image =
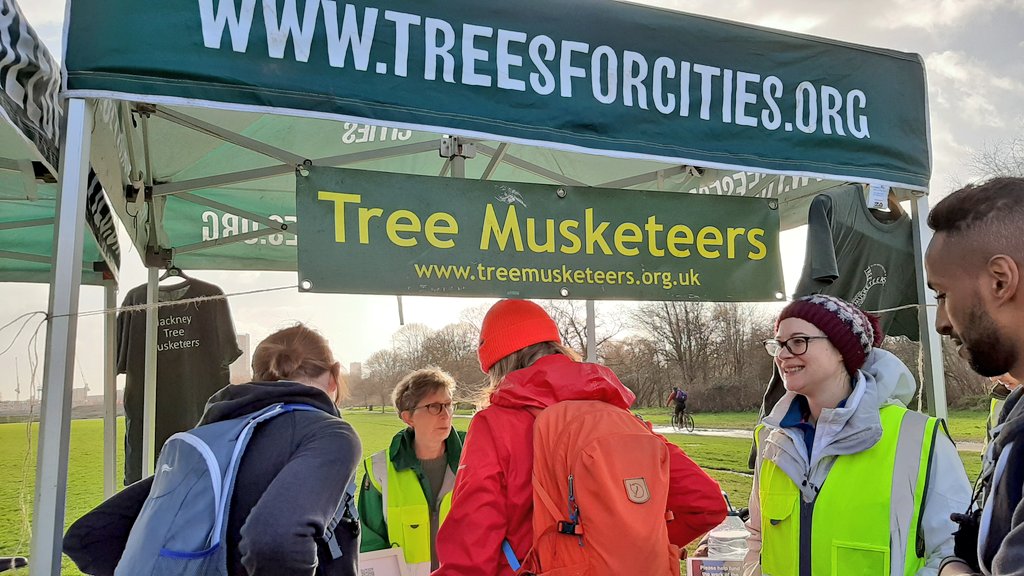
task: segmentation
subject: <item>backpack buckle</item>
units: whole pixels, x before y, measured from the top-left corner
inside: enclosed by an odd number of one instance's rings
[[[557,529],[559,533],[569,535],[583,535],[583,528],[578,523],[566,521],[557,521]]]

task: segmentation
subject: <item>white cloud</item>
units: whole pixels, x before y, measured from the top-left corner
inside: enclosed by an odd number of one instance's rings
[[[1023,4],[1018,0],[897,0],[893,3],[885,3],[892,7],[884,12],[889,17],[885,20],[891,28],[911,27],[935,31],[939,29],[959,26],[962,21],[978,13],[995,11],[1004,7],[1019,8],[1016,4]]]
[[[933,113],[945,109],[956,117],[986,126],[1005,126],[1014,116],[1015,110],[1002,107],[998,103],[1007,98],[1017,99],[1024,90],[1024,84],[1020,79],[1007,76],[955,50],[926,55],[925,59],[929,78],[930,97]]]

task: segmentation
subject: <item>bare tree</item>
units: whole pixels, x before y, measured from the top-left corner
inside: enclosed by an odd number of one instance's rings
[[[667,389],[672,385],[671,370],[665,361],[662,348],[656,343],[648,339],[640,337],[631,337],[624,340],[606,342],[602,353],[605,364],[614,371],[622,383],[630,389],[637,397],[636,406],[659,406],[665,401]]]
[[[986,178],[1000,176],[1007,176],[1024,177],[1024,136],[1017,136],[998,142],[994,144],[989,144],[971,154],[968,163],[969,168],[974,175],[981,178]],[[1024,132],[1024,120],[1022,120],[1018,132]]]
[[[632,324],[635,329],[663,347],[668,360],[676,364],[684,382],[691,383],[706,382],[709,371],[709,366],[714,360],[709,356],[713,335],[713,321],[707,304],[699,302],[664,301],[643,303],[631,314]]]
[[[398,329],[392,336],[393,349],[400,364],[408,372],[428,365],[429,359],[425,348],[425,344],[434,332],[428,326],[418,323],[406,325]]]
[[[581,353],[584,357],[588,357],[586,311],[586,302],[579,300],[549,300],[542,305],[555,322],[558,327],[563,343],[567,346]],[[617,320],[619,315],[611,313],[606,314],[607,306],[599,306],[595,305],[595,341],[599,352],[603,344],[615,336],[622,329]]]
[[[363,384],[373,389],[377,400],[380,404],[383,412],[384,406],[390,403],[391,392],[399,379],[408,372],[407,368],[403,367],[398,354],[392,349],[375,351],[363,365]]]

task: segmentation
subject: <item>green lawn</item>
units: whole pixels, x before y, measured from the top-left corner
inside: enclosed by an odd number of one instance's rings
[[[37,438],[37,427],[24,424],[0,424],[0,469],[7,471],[6,480],[0,484],[0,555],[28,555],[31,532],[29,521],[32,510]],[[76,420],[72,422],[66,525],[102,501],[102,422],[98,420]],[[723,438],[670,433],[667,438],[679,445],[717,480],[737,507],[746,506],[752,481],[746,466],[750,443],[747,439]],[[356,429],[362,441],[365,455],[387,447],[392,437],[403,425],[393,412],[368,412],[364,410],[346,410],[345,417]],[[955,439],[983,440],[985,414],[981,412],[956,412],[951,415],[951,429]],[[755,413],[729,413],[711,414],[697,413],[695,417],[699,428],[721,428],[752,429],[756,419]],[[961,451],[970,478],[976,477],[981,462],[978,452]],[[669,424],[668,409],[647,409],[640,412],[657,424]],[[80,574],[66,557],[63,565],[65,574]],[[455,418],[455,426],[460,429],[468,428],[469,418]],[[118,480],[122,475],[123,455],[119,453]],[[31,449],[27,440],[30,430],[32,436]],[[119,433],[123,433],[123,422],[119,420]],[[25,570],[11,573],[26,575]]]

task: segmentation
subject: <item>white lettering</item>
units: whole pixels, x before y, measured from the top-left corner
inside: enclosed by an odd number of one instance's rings
[[[647,89],[643,83],[646,79],[648,74],[648,64],[643,54],[627,50],[623,54],[623,104],[630,107],[634,106],[634,94],[635,92],[637,105],[644,110],[648,110]]]
[[[331,67],[344,68],[349,49],[352,48],[352,58],[356,69],[360,71],[367,71],[370,53],[375,30],[378,12],[376,8],[365,7],[363,18],[363,27],[360,31],[356,16],[356,7],[350,4],[346,4],[344,18],[339,35],[339,25],[337,15],[336,0],[321,0],[323,5],[326,26],[329,63]]]
[[[451,51],[455,44],[455,33],[450,24],[443,20],[431,18],[425,18],[425,61],[424,80],[436,80],[437,62],[438,57],[442,60],[443,72],[443,80],[449,83],[455,83],[454,75],[455,61]],[[438,43],[439,32],[443,37],[442,43]]]
[[[554,91],[555,83],[554,76],[544,61],[553,61],[555,56],[555,46],[554,42],[550,37],[543,35],[539,35],[531,40],[529,47],[529,54],[532,62],[539,72],[530,73],[530,82],[531,86],[535,92],[541,95],[549,95]],[[542,46],[546,50],[543,56],[539,51]]]
[[[276,3],[263,1],[263,10],[267,39],[268,55],[273,58],[283,59],[288,39],[291,36],[296,60],[300,62],[308,62],[311,43],[316,25],[320,7],[319,0],[307,0],[305,7],[301,28],[298,22],[295,0],[285,0],[279,22],[276,7]]]
[[[701,76],[701,99],[700,118],[704,120],[710,120],[710,112],[712,97],[712,78],[721,75],[721,69],[717,67],[709,66],[701,64],[693,64],[693,71]]]
[[[655,60],[653,68],[653,93],[655,106],[658,111],[664,114],[671,114],[675,107],[675,96],[670,93],[665,95],[663,85],[663,80],[669,80],[675,78],[676,71],[675,62],[670,58],[664,57],[660,57]]]
[[[394,71],[395,75],[401,77],[407,77],[408,51],[409,47],[410,27],[414,25],[419,27],[421,20],[420,16],[387,10],[384,14],[385,20],[394,21],[396,28]]]
[[[214,0],[199,0],[199,7],[205,48],[220,49],[225,25],[228,27],[233,51],[241,53],[246,52],[255,6],[255,0],[242,0],[240,13],[235,11],[235,0],[219,0],[217,14],[214,16],[212,4]]]
[[[616,53],[608,46],[602,45],[594,50],[591,57],[591,79],[593,95],[600,102],[604,104],[610,104],[615,102],[617,95],[618,62]],[[602,77],[607,79],[607,91],[602,91]],[[606,59],[606,63],[601,62]]]
[[[497,84],[499,88],[521,91],[525,91],[526,87],[525,81],[511,78],[511,68],[518,68],[522,66],[523,60],[522,56],[510,53],[509,44],[513,42],[521,44],[525,44],[527,37],[526,33],[499,29],[497,35],[497,47],[498,51],[496,59],[498,77]]]
[[[567,40],[563,40],[561,44],[560,64],[559,68],[560,76],[560,95],[565,98],[572,98],[572,78],[585,78],[586,74],[586,70],[582,68],[572,65],[572,57],[573,53],[579,53],[583,54],[587,53],[589,49],[589,45],[585,43]]]
[[[463,24],[462,50],[463,58],[462,83],[466,85],[491,87],[491,78],[486,75],[476,73],[476,62],[487,62],[489,58],[488,51],[474,47],[474,40],[478,37],[489,38],[493,36],[493,28],[468,24]]]
[[[746,106],[757,102],[757,95],[749,92],[747,86],[750,83],[756,83],[760,82],[760,75],[746,72],[738,71],[736,75],[735,118],[736,124],[745,126],[756,127],[758,123],[756,116],[751,116],[746,113]]]

